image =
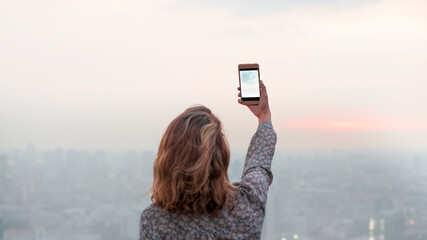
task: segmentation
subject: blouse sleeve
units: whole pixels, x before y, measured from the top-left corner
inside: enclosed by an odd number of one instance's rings
[[[267,193],[269,186],[272,182],[273,176],[271,170],[271,162],[274,154],[277,137],[272,125],[271,122],[264,122],[259,125],[257,130],[251,140],[246,157],[241,184],[241,185],[248,192],[249,198],[264,210],[267,199]]]

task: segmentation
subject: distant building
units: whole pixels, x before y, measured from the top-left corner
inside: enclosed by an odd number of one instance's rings
[[[385,222],[384,233],[384,240],[405,240],[405,219],[403,213],[399,212],[389,212],[385,214],[385,219],[384,217]]]
[[[412,219],[408,220],[406,228],[406,240],[427,240],[427,219]]]
[[[3,234],[3,239],[6,240],[36,240],[32,229],[21,229],[17,230],[13,229],[7,229]]]

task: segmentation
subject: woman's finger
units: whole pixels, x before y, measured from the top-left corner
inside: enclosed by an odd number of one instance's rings
[[[267,96],[267,92],[266,87],[263,82],[264,81],[260,80],[260,87],[261,95]]]

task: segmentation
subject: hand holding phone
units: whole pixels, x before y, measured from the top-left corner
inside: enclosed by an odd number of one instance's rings
[[[260,124],[263,122],[267,121],[271,122],[271,114],[268,101],[268,97],[266,88],[264,84],[260,79],[259,81],[259,66],[258,69],[258,86],[257,91],[259,95],[258,100],[258,101],[252,99],[248,101],[248,99],[247,98],[245,103],[243,100],[243,87],[246,84],[242,84],[242,78],[238,78],[240,79],[240,87],[238,87],[239,92],[238,94],[238,98],[239,96],[238,102],[247,106],[251,111],[258,119]],[[253,96],[256,96],[256,91],[246,91],[247,95],[253,94]],[[242,64],[240,65],[239,66],[239,77],[240,75],[240,66],[244,64]],[[251,90],[250,86],[249,88],[246,88],[246,90]],[[252,102],[251,105],[247,103]],[[250,64],[246,64],[244,65],[248,65]]]

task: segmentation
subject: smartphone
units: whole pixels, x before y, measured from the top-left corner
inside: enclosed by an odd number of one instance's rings
[[[242,104],[249,105],[259,104],[260,96],[260,80],[259,65],[255,63],[253,64],[239,64],[238,66],[239,76],[239,80],[241,95]]]

